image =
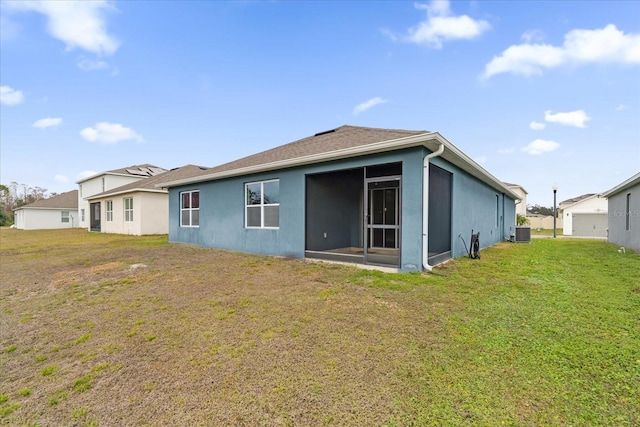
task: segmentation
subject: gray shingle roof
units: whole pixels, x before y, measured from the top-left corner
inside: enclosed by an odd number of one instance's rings
[[[334,129],[323,132],[280,146],[209,169],[206,173],[215,173],[297,158],[344,149],[421,134],[428,133],[428,131],[420,130],[404,130],[361,127],[345,125]]]
[[[110,195],[127,193],[139,191],[147,191],[156,192],[165,191],[158,187],[162,184],[160,183],[180,179],[189,178],[193,176],[196,176],[209,170],[208,168],[194,165],[185,165],[185,166],[177,168],[143,179],[97,194],[87,198],[89,200],[105,197]]]
[[[587,193],[589,194],[584,194],[580,196],[562,201],[560,204],[571,204],[576,203],[583,200],[593,196],[596,194],[594,193]]]
[[[28,208],[45,209],[59,209],[78,210],[78,190],[73,190],[49,198],[40,200],[16,209]]]

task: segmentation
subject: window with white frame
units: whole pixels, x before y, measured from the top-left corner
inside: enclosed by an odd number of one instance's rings
[[[84,222],[85,220],[85,209],[81,209],[81,221]]]
[[[133,198],[124,198],[124,218],[125,222],[132,222],[133,220]]]
[[[61,222],[64,223],[69,223],[70,219],[69,215],[69,211],[62,211],[61,214]]]
[[[107,201],[106,202],[106,208],[105,206],[106,212],[106,221],[113,221],[113,201],[109,200]]]
[[[181,215],[180,223],[181,227],[199,227],[199,190],[194,190],[192,191],[187,191],[180,193],[181,202],[180,211],[180,217]]]
[[[249,183],[245,184],[245,226],[248,228],[279,228],[279,179]]]

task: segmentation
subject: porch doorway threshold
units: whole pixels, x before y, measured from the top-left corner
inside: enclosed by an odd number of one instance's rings
[[[346,247],[322,251],[305,250],[305,258],[322,260],[361,265],[385,268],[395,271],[399,270],[399,250],[377,248],[371,249],[368,251],[366,262],[363,248],[357,247]]]

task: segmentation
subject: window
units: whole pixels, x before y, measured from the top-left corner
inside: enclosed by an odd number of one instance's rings
[[[81,221],[84,222],[85,220],[85,209],[81,209]]]
[[[630,229],[631,221],[630,223],[631,213],[631,209],[630,211],[631,205],[631,193],[626,194],[626,206],[625,210],[626,222],[626,230],[629,231]]]
[[[500,228],[499,227],[500,225],[499,218],[499,208],[500,206],[499,195],[496,195],[496,227]]]
[[[279,180],[271,180],[267,181],[250,183],[245,184],[245,204],[246,209],[245,222],[247,228],[279,228]]]
[[[124,212],[125,222],[129,222],[133,221],[133,198],[124,198]]]
[[[109,201],[106,201],[106,221],[113,221],[113,201]]]
[[[69,223],[70,219],[69,215],[69,211],[62,211],[61,214],[61,222],[64,223]]]
[[[105,179],[103,176],[101,179],[102,188],[102,192],[104,192],[106,190],[105,183]]]
[[[199,227],[199,189],[194,191],[188,191],[180,193],[181,195],[181,207],[180,213],[181,217],[180,221],[181,227]]]

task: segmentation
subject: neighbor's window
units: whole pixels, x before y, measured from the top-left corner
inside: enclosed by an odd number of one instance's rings
[[[181,204],[180,213],[181,217],[180,221],[181,227],[199,227],[199,189],[194,191],[188,191],[180,193],[181,199]]]
[[[106,201],[106,221],[113,221],[113,201],[109,200],[110,201]]]
[[[626,194],[626,207],[625,211],[626,221],[626,230],[629,231],[630,229],[631,221],[630,223],[631,213],[631,193]]]
[[[81,221],[84,222],[85,220],[85,209],[81,209]]]
[[[62,211],[61,214],[61,222],[64,223],[69,223],[70,219],[69,215],[69,211]]]
[[[245,184],[245,200],[246,206],[245,224],[247,228],[279,228],[279,179],[266,181],[250,183]]]
[[[132,222],[133,220],[133,198],[124,198],[124,210],[125,222]]]

